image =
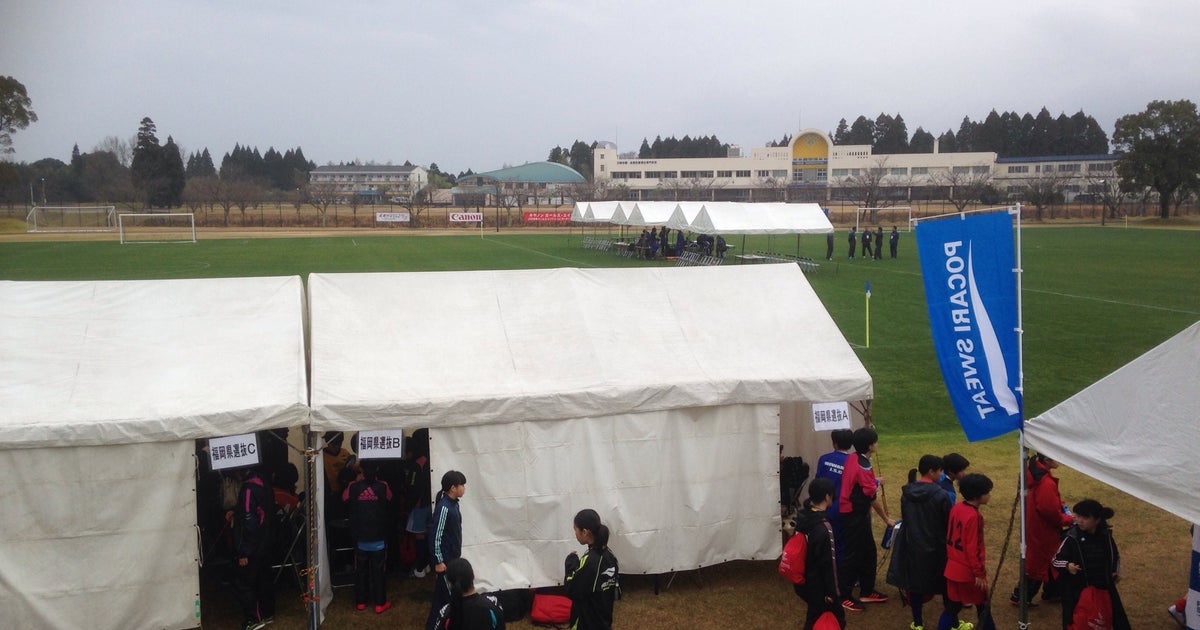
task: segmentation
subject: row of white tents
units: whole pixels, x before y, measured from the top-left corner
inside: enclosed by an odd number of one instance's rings
[[[812,439],[811,403],[871,399],[872,381],[795,264],[720,268],[612,269],[311,275],[306,284],[298,277],[92,282],[0,282],[0,628],[189,628],[200,624],[196,505],[196,440],[289,427],[316,449],[322,432],[429,427],[434,482],[450,467],[467,473],[470,499],[463,502],[464,552],[480,569],[481,586],[490,589],[553,585],[561,579],[561,557],[576,546],[569,523],[576,510],[595,507],[610,525],[624,572],[657,574],[734,560],[774,557],[779,551],[779,444],[790,455],[815,456],[829,441]],[[321,606],[332,601],[326,563],[319,564]],[[728,307],[714,310],[704,296],[728,296]],[[312,475],[319,497],[324,474]],[[325,532],[318,514],[312,531]]]
[[[778,235],[783,234],[825,234],[834,230],[823,208],[816,203],[755,203],[721,202],[606,201],[602,202],[576,202],[570,220],[588,225],[604,223],[625,226],[664,226],[677,230],[706,234]]]

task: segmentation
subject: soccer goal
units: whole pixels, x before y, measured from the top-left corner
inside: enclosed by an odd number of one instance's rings
[[[121,243],[141,243],[196,242],[194,213],[124,213],[118,215],[118,228]]]
[[[27,232],[58,233],[103,232],[112,232],[117,230],[115,214],[115,206],[33,206],[26,217]]]
[[[905,206],[896,206],[892,207],[863,207],[857,208],[855,226],[860,232],[863,225],[876,226],[882,226],[887,230],[892,226],[896,226],[899,232],[911,232],[913,228],[912,213],[911,207]]]

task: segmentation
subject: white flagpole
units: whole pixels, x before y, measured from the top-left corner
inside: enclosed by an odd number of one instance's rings
[[[1025,469],[1026,451],[1024,441],[1024,408],[1022,404],[1022,423],[1019,435],[1019,460],[1018,464],[1020,508],[1020,558],[1018,595],[1020,599],[1018,627],[1022,629],[1028,628],[1028,584],[1025,578],[1026,556],[1026,534]],[[1023,275],[1021,237],[1021,204],[1017,202],[1015,206],[1016,222],[1016,240],[1014,273],[1016,282],[1016,289],[1018,352],[1018,390],[1024,400],[1022,279]]]

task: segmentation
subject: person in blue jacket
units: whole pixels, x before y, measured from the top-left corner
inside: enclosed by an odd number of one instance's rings
[[[426,623],[426,630],[434,630],[440,609],[451,601],[451,585],[446,574],[446,562],[461,557],[462,539],[462,524],[459,501],[466,491],[466,477],[461,471],[449,470],[441,478],[441,490],[438,494],[426,537],[429,547],[429,552],[436,578],[431,607]]]

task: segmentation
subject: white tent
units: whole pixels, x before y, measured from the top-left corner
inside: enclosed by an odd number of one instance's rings
[[[613,214],[617,209],[619,202],[612,201],[598,202],[593,201],[588,204],[588,209],[585,215],[585,221],[595,223],[610,222]]]
[[[574,202],[572,213],[570,220],[572,222],[588,222],[587,215],[589,208],[589,204],[586,202]]]
[[[1196,489],[1200,487],[1200,461],[1194,453],[1200,438],[1200,321],[1177,335],[1025,424],[1026,444],[1079,471],[1158,506],[1193,523],[1200,523],[1200,504],[1196,499]]]
[[[814,203],[758,203],[706,202],[689,222],[684,214],[675,214],[667,225],[673,229],[686,230],[707,234],[775,235],[780,234],[816,234],[832,232],[833,228],[821,207]]]
[[[450,467],[468,474],[468,494],[462,503],[466,556],[475,564],[480,582],[489,589],[550,585],[561,580],[561,556],[576,547],[569,524],[574,513],[585,506],[597,509],[613,530],[612,544],[626,573],[657,573],[738,559],[772,557],[779,552],[778,443],[803,440],[816,452],[828,450],[828,437],[812,438],[811,402],[867,400],[872,395],[870,378],[798,268],[791,264],[732,268],[574,269],[386,274],[316,274],[310,277],[313,430],[346,430],[430,427],[434,483]]]
[[[271,278],[92,282],[0,282],[0,477],[0,628],[190,628],[199,624],[194,439],[305,424],[308,417],[303,325],[303,287],[298,277]]]

